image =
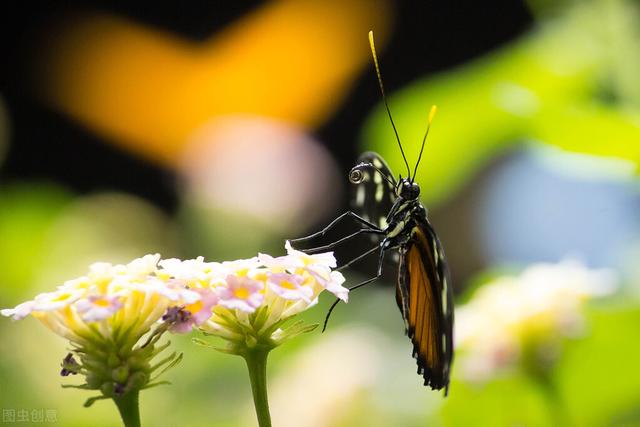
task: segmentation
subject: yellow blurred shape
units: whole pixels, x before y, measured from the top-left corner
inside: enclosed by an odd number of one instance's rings
[[[82,15],[65,23],[47,41],[47,54],[39,63],[37,79],[47,100],[57,108],[127,148],[169,165],[174,165],[191,133],[214,116],[241,113],[262,115],[291,122],[303,127],[314,127],[326,119],[341,100],[358,70],[368,61],[365,32],[373,27],[381,39],[385,39],[390,14],[385,0],[280,0],[268,3],[202,43],[186,41],[171,34],[139,25],[114,16],[100,15]]]

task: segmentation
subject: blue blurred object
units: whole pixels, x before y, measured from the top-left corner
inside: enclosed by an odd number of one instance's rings
[[[476,230],[489,265],[511,263],[521,264],[542,261],[556,261],[567,256],[576,256],[592,266],[621,268],[620,258],[640,236],[640,193],[627,174],[628,170],[625,162],[614,159],[603,159],[577,154],[566,153],[556,149],[536,146],[527,150],[516,153],[491,172],[479,198],[484,201],[478,209]]]

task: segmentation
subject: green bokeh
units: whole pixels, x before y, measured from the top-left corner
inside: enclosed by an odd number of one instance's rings
[[[554,145],[570,151],[624,159],[633,163],[637,172],[640,164],[640,94],[640,80],[628,78],[625,70],[637,62],[640,40],[637,36],[638,21],[632,18],[639,13],[635,4],[623,1],[600,2],[592,1],[581,3],[539,26],[528,35],[488,55],[440,75],[421,79],[389,96],[389,103],[411,165],[416,161],[431,104],[437,104],[439,109],[434,121],[417,179],[423,188],[423,199],[429,203],[438,203],[450,197],[491,159],[510,149],[516,149],[519,143],[533,140]],[[368,121],[362,134],[363,148],[377,151],[388,160],[396,173],[407,174],[383,105],[379,105]],[[602,18],[608,14],[616,21],[603,25]],[[621,44],[631,46],[633,50],[616,49]],[[617,31],[606,31],[611,26]]]
[[[18,296],[25,296],[26,292],[32,285],[49,249],[46,245],[48,229],[71,199],[71,195],[62,188],[51,185],[25,184],[14,184],[9,186],[0,187],[0,262],[2,266],[0,270],[0,301],[7,305],[9,301],[15,302]]]
[[[552,380],[557,393],[550,396],[549,391],[536,380],[517,371],[484,384],[470,384],[458,380],[453,382],[450,396],[443,410],[445,425],[505,426],[516,425],[557,425],[552,415],[557,408],[564,413],[567,422],[577,426],[639,425],[640,389],[640,372],[637,368],[637,362],[640,358],[640,306],[637,302],[633,304],[604,306],[596,305],[586,312],[585,336],[567,342],[559,362],[553,371]]]

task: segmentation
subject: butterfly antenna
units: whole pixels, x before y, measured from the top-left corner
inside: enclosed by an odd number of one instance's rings
[[[423,138],[417,162],[416,163],[413,175],[412,181],[414,183],[417,172],[418,167],[421,160],[422,155],[426,140],[430,130],[432,122],[434,117],[437,112],[437,106],[433,105],[430,110],[428,118],[428,123],[426,131]]]
[[[369,164],[369,166],[373,168],[374,170],[378,172],[380,176],[386,180],[388,184],[390,184],[393,188],[396,185],[389,176],[388,176],[380,169],[374,165],[373,164]]]
[[[369,41],[372,54],[374,62],[376,73],[384,104],[393,129],[405,164],[410,178],[410,168],[401,143],[400,140],[399,135],[392,117],[388,104],[384,88],[379,65],[377,57],[376,52],[374,41],[373,31],[369,31]]]

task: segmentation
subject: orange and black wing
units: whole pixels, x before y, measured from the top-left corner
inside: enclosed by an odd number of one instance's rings
[[[397,301],[405,321],[406,331],[413,344],[413,355],[417,360],[419,374],[423,375],[426,384],[433,389],[445,389],[445,395],[448,391],[449,379],[453,353],[453,309],[452,292],[443,249],[432,227],[425,218],[413,229],[410,241],[401,247],[400,262],[398,273]]]

